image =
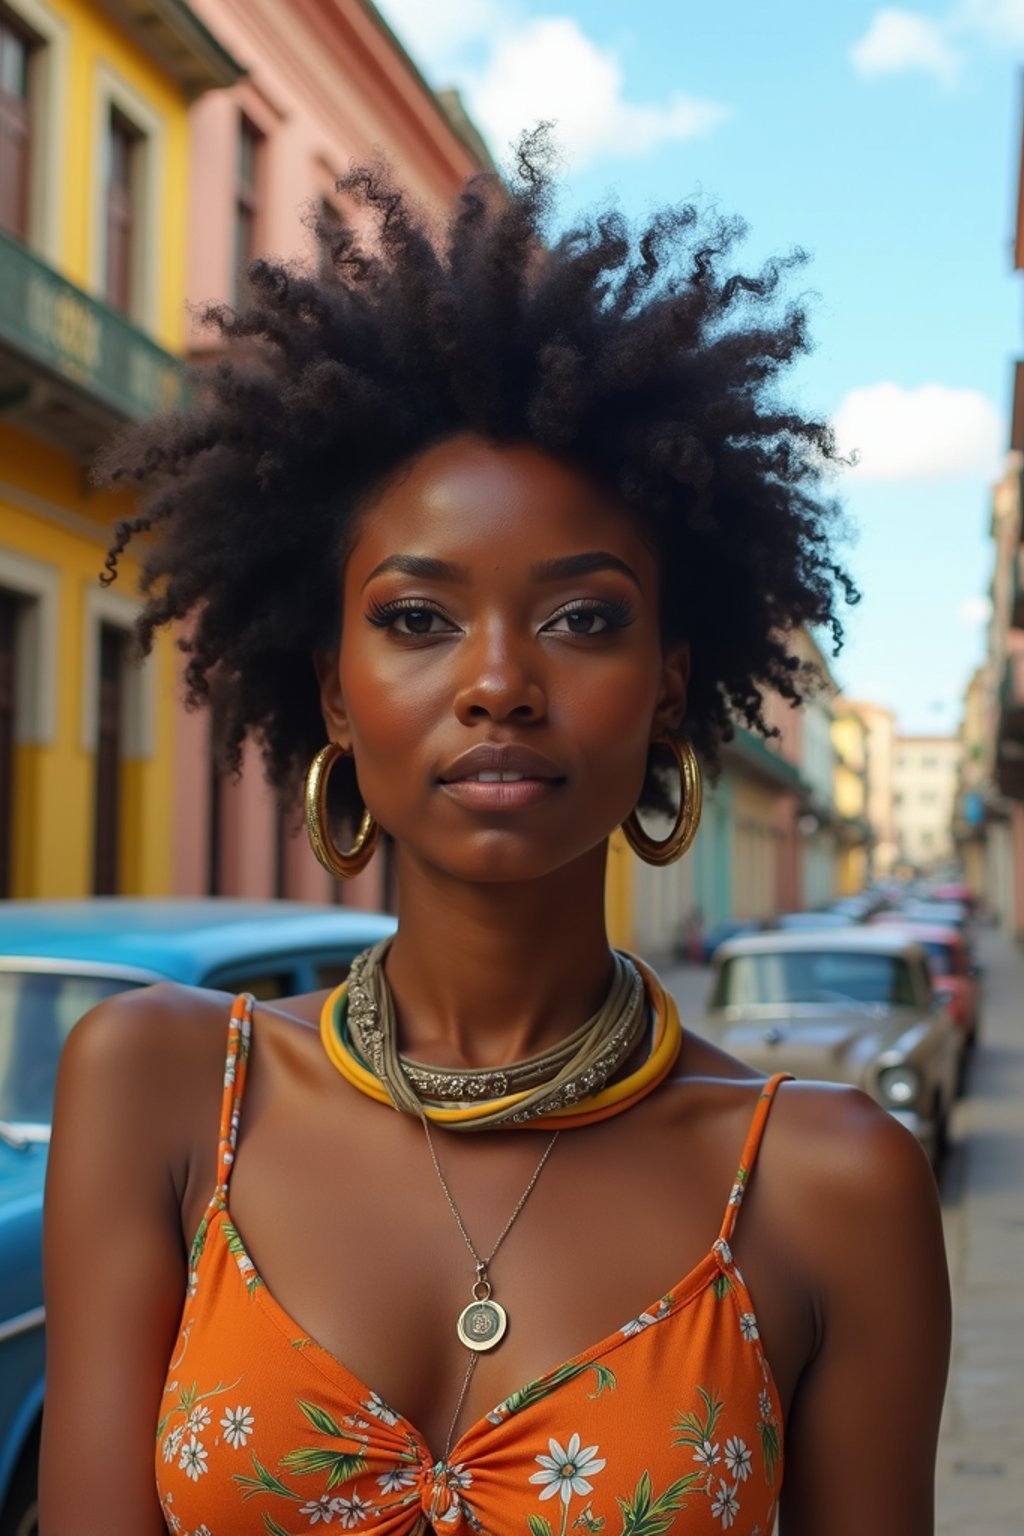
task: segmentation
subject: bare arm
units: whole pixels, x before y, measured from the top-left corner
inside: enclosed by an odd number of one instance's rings
[[[180,1041],[172,1041],[170,988],[112,998],[84,1018],[72,1032],[60,1062],[45,1208],[44,1268],[47,1315],[47,1385],[41,1461],[40,1505],[43,1536],[167,1536],[155,1488],[154,1451],[158,1407],[183,1301],[186,1278],[180,1219],[180,1192],[187,1162],[181,1125],[188,1097]]]
[[[951,1325],[949,1288],[938,1199],[931,1170],[914,1139],[861,1095],[829,1095],[841,1129],[823,1138],[813,1184],[821,1191],[817,1211],[802,1212],[802,1226],[818,1233],[808,1253],[818,1322],[818,1346],[798,1385],[788,1425],[781,1525],[783,1536],[863,1536],[933,1536],[935,1451],[948,1365]]]

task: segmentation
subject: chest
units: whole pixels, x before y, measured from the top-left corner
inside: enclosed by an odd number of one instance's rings
[[[339,1117],[337,1100],[307,1097],[301,1118],[283,1096],[249,1091],[229,1196],[233,1238],[280,1327],[307,1341],[420,1432],[433,1454],[523,1388],[614,1339],[639,1319],[655,1316],[664,1297],[707,1262],[725,1210],[743,1130],[741,1112],[736,1134],[710,1138],[666,1111],[562,1135],[487,1269],[494,1297],[508,1313],[508,1331],[495,1350],[479,1354],[467,1387],[467,1353],[456,1332],[457,1318],[473,1297],[475,1261],[456,1220],[457,1211],[479,1257],[489,1257],[530,1182],[548,1138],[533,1133],[494,1138],[434,1137],[448,1193],[439,1180],[419,1125],[357,1101]],[[750,1257],[760,1278],[767,1332],[786,1361],[798,1354],[793,1307],[779,1300],[753,1219]]]

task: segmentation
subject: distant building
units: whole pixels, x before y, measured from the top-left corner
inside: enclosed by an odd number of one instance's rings
[[[91,489],[86,468],[98,445],[120,427],[184,400],[185,268],[190,103],[239,79],[240,67],[182,0],[3,0],[0,4],[0,765],[0,896],[48,897],[167,892],[171,877],[172,835],[169,809],[173,756],[173,647],[163,638],[143,668],[131,663],[132,631],[137,609],[134,559],[126,558],[117,585],[105,590],[97,582],[117,519],[132,514],[132,499]]]
[[[869,728],[856,707],[844,700],[836,699],[832,731],[835,781],[834,794],[837,823],[838,856],[836,878],[837,889],[842,895],[855,894],[864,889],[869,876],[869,861],[873,838],[868,811],[869,776]]]
[[[923,874],[950,862],[954,856],[953,816],[962,751],[960,740],[953,736],[904,735],[896,737],[894,767],[894,818],[899,861]]]
[[[869,878],[886,877],[892,872],[898,853],[894,815],[894,768],[896,721],[892,712],[874,701],[858,700],[845,700],[847,709],[855,712],[864,724],[866,733],[867,803],[867,818],[870,825],[870,839],[867,865]]]

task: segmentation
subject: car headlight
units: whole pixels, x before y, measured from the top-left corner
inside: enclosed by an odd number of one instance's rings
[[[899,1065],[886,1068],[879,1074],[878,1083],[880,1095],[884,1104],[891,1108],[898,1109],[904,1108],[914,1102],[920,1092],[921,1078],[918,1070],[909,1065]]]

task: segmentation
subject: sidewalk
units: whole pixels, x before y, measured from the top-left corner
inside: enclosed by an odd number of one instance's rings
[[[955,1146],[941,1181],[954,1300],[954,1349],[939,1455],[936,1536],[1017,1536],[1024,1528],[1024,955],[1003,935],[983,929],[978,953],[984,966],[982,1038],[967,1095],[958,1106],[953,1127]]]
[[[978,955],[984,967],[981,1040],[966,1095],[955,1108],[952,1147],[942,1174],[941,1191],[954,1301],[953,1355],[938,1457],[936,1536],[1020,1536],[1024,1529],[1024,955],[999,932],[982,929]],[[711,973],[703,967],[662,965],[659,972],[680,1006],[684,1024],[701,1018]]]

